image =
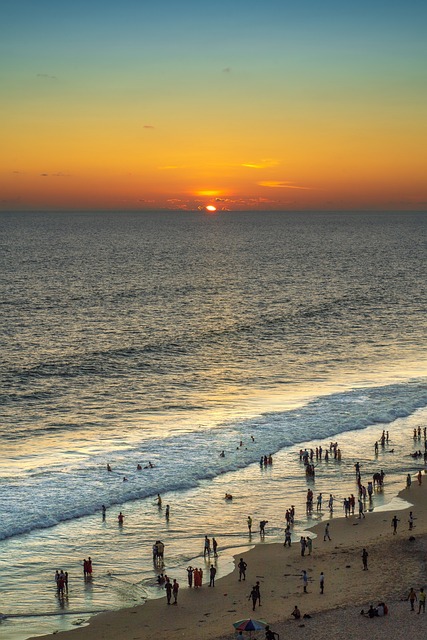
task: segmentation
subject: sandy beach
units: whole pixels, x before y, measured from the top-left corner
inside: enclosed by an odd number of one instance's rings
[[[314,637],[318,639],[347,637],[350,628],[353,637],[365,637],[368,632],[371,638],[402,637],[409,633],[412,638],[425,638],[427,619],[425,615],[412,612],[407,597],[410,587],[414,587],[417,593],[425,584],[425,561],[427,550],[427,478],[424,474],[421,486],[414,477],[411,488],[400,491],[399,497],[413,505],[395,512],[399,520],[395,536],[391,522],[394,512],[382,511],[367,513],[363,520],[356,515],[346,518],[326,519],[311,530],[316,534],[311,555],[301,556],[300,545],[293,543],[291,548],[278,544],[257,545],[243,556],[247,564],[246,581],[239,582],[237,568],[229,575],[217,579],[214,589],[205,584],[201,589],[180,589],[177,606],[167,606],[165,598],[148,602],[144,605],[99,615],[90,620],[89,625],[60,633],[64,640],[124,639],[135,640],[157,637],[221,640],[235,637],[233,622],[248,617],[265,620],[282,638],[291,633],[294,638]],[[361,609],[367,610],[370,603],[377,605],[381,600],[388,604],[389,616],[370,619],[361,615]],[[253,613],[249,593],[257,580],[260,584],[262,606]],[[289,616],[296,604],[303,614],[311,616],[296,621]],[[368,552],[368,570],[364,570],[361,555],[364,547]],[[303,593],[302,569],[308,571],[307,593]],[[327,520],[330,524],[331,540],[324,541],[324,530]],[[320,594],[319,577],[322,570],[325,577],[324,593]],[[413,531],[409,532],[408,517],[411,510],[415,519]],[[251,637],[265,637],[261,631]]]

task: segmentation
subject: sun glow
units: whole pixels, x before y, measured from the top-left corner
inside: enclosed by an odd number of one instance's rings
[[[217,211],[217,208],[215,206],[211,205],[207,205],[206,208],[207,211],[209,212],[213,212]]]

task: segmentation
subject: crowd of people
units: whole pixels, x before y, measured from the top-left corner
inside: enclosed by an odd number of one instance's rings
[[[358,497],[351,493],[349,497],[344,497],[342,503],[345,517],[355,516],[357,512],[359,518],[365,518],[365,500],[372,501],[375,487],[382,489],[385,474],[383,470],[378,471],[373,477],[366,482],[366,486],[362,483],[361,464],[356,461],[355,468]],[[331,442],[329,447],[318,446],[313,449],[301,449],[299,453],[300,460],[304,465],[308,476],[314,475],[314,468],[322,459],[327,461],[331,458],[341,462],[341,450],[336,442]],[[306,515],[312,515],[315,501],[317,512],[322,512],[324,504],[332,517],[336,498],[331,492],[326,500],[320,491],[315,499],[313,489],[308,487],[306,497]],[[203,558],[211,564],[207,569],[210,587],[214,588],[218,568],[209,562],[212,555],[215,560],[218,556],[218,544],[215,538],[210,539],[206,534],[203,545]],[[176,579],[171,579],[166,573],[160,573],[157,578],[157,583],[165,589],[167,605],[177,604],[180,585]],[[194,567],[190,565],[186,568],[188,588],[201,588],[203,584],[204,570],[200,567]],[[291,505],[285,512],[285,536],[284,547],[292,545],[292,531],[295,521],[295,505]],[[426,594],[422,587],[418,594],[412,588],[407,598],[413,612],[418,601],[418,614],[425,611]],[[156,568],[164,566],[164,543],[157,539],[153,546],[153,561]],[[252,605],[252,612],[261,604],[261,592],[260,582],[256,581],[249,592],[248,599]],[[388,614],[388,607],[383,601],[375,607],[371,604],[368,610],[360,612],[368,617],[381,617]],[[58,594],[68,593],[68,573],[61,570],[56,572],[55,577]],[[301,557],[313,554],[313,539],[306,535],[299,538]],[[237,568],[239,582],[246,581],[248,564],[244,559],[240,558]],[[389,431],[383,431],[381,436],[375,443],[374,448],[377,455],[379,446],[384,447],[389,443]],[[85,579],[90,579],[92,574],[92,562],[90,557],[82,562]],[[302,592],[307,594],[309,578],[307,570],[303,569],[301,574]],[[270,466],[273,462],[271,454],[260,457],[260,467]],[[361,556],[364,571],[368,570],[368,551],[364,547]],[[325,587],[325,575],[322,570],[319,577],[319,593],[323,595]],[[395,514],[391,520],[393,534],[397,534],[397,528],[400,520]],[[259,533],[263,538],[268,520],[264,519],[259,521]],[[330,531],[330,521],[325,524],[324,540],[331,540]],[[297,620],[301,618],[300,610],[296,604],[290,616]],[[409,530],[412,531],[415,518],[411,510],[408,518]],[[247,515],[247,530],[252,534],[253,518]],[[279,638],[266,626],[266,638]],[[162,510],[162,497],[157,493],[156,505]],[[121,511],[118,516],[118,523],[122,527],[125,515]],[[421,427],[414,431],[414,439],[421,438]],[[418,484],[422,484],[422,473],[420,469],[416,476]],[[407,487],[411,487],[412,477],[408,472],[407,479]],[[102,504],[102,517],[106,518],[106,507]],[[170,512],[168,504],[165,516],[169,519]],[[150,463],[144,469],[155,466]],[[232,498],[231,494],[226,494],[226,498]],[[427,441],[424,446],[427,452]],[[107,465],[108,471],[113,470]]]

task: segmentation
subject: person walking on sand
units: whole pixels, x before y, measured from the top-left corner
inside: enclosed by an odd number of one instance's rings
[[[411,510],[408,517],[409,531],[412,531],[413,529],[413,524],[414,520],[413,513]]]
[[[240,558],[240,560],[238,564],[239,574],[239,581],[244,580],[246,579],[246,575],[247,563],[242,559],[244,558]]]
[[[324,537],[324,541],[326,541],[326,539],[331,540],[330,533],[329,534],[329,529],[330,525],[328,521],[325,526]]]
[[[258,599],[258,594],[256,589],[255,586],[253,586],[249,596],[248,599],[248,600],[252,599],[252,610],[255,611],[256,604]]]
[[[211,564],[210,569],[210,578],[209,587],[215,587],[215,576],[217,571],[213,564]]]
[[[260,585],[259,581],[257,581],[253,588],[256,590],[257,594],[258,605],[260,608],[261,604],[261,598],[260,589]]]
[[[324,575],[323,570],[320,574],[319,582],[320,590],[320,594],[323,594],[324,592]]]
[[[424,614],[425,612],[426,598],[426,594],[423,588],[421,588],[420,591],[418,598],[419,603],[418,614],[420,614],[422,608]]]
[[[411,611],[414,611],[414,605],[417,600],[417,596],[416,593],[413,588],[411,588],[407,599],[408,600],[410,601],[411,609]]]
[[[393,528],[393,534],[394,536],[397,532],[397,524],[400,520],[398,519],[396,515],[394,515],[393,519],[392,517],[391,525]]]
[[[363,548],[362,554],[363,570],[368,570],[368,553],[366,549],[367,548]]]
[[[418,484],[421,485],[422,483],[422,473],[420,469],[417,474],[417,476]]]
[[[406,483],[406,488],[410,488],[412,483],[412,481],[410,473],[407,474]]]
[[[301,536],[300,541],[301,552],[301,556],[304,557],[305,553],[306,547],[307,546],[305,537]]]
[[[165,582],[165,587],[167,598],[167,604],[170,605],[171,603],[172,589],[172,585],[169,578],[167,578]]]
[[[358,518],[361,519],[362,517],[365,518],[363,501],[361,500],[363,499],[359,498],[358,503],[359,510],[359,514]]]
[[[173,579],[172,592],[174,597],[174,601],[173,604],[176,605],[177,605],[177,601],[179,588],[179,584],[176,579]]]
[[[308,555],[311,555],[312,553],[312,548],[313,542],[312,540],[308,535],[306,539],[306,544],[308,552]]]
[[[302,577],[301,577],[303,584],[303,592],[306,593],[307,593],[308,578],[306,570],[302,570]]]
[[[247,525],[249,533],[250,534],[251,534],[252,524],[253,521],[251,516],[248,516],[247,519]]]

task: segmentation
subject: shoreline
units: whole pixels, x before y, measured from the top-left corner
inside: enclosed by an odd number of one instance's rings
[[[392,534],[391,519],[394,510],[368,512],[365,519],[359,520],[357,516],[331,518],[306,529],[316,534],[312,555],[301,557],[299,543],[293,543],[291,548],[284,548],[282,543],[256,544],[254,548],[237,556],[245,559],[248,565],[246,584],[237,580],[236,569],[217,580],[214,589],[205,584],[202,589],[180,589],[178,607],[167,607],[165,598],[158,598],[130,608],[98,614],[90,619],[88,624],[68,631],[60,631],[63,640],[91,640],[97,638],[111,639],[116,638],[137,640],[157,634],[167,634],[172,639],[185,638],[190,640],[202,638],[223,640],[234,636],[232,622],[252,615],[266,621],[277,631],[290,625],[295,629],[298,623],[288,618],[294,605],[298,605],[302,613],[309,613],[314,620],[321,613],[344,607],[368,607],[371,600],[376,604],[380,599],[387,602],[398,601],[414,582],[416,590],[423,585],[423,570],[427,547],[427,478],[424,474],[421,486],[413,482],[410,489],[402,489],[397,496],[413,505],[398,511],[399,523],[396,537]],[[248,598],[251,586],[257,580],[261,583],[262,607],[253,613]],[[362,570],[361,551],[365,546],[369,553],[369,571]],[[302,593],[301,570],[306,569],[309,577],[308,594]],[[416,518],[413,532],[408,536],[407,517],[412,509]],[[318,585],[320,570],[325,573],[325,593],[320,595]],[[331,541],[323,541],[323,531],[326,522],[330,522]],[[412,533],[414,540],[408,540]]]

